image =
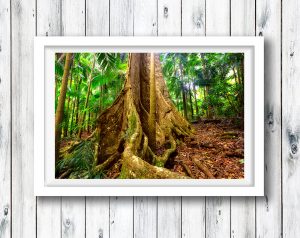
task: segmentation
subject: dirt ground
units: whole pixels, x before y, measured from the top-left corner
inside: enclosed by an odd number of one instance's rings
[[[177,149],[177,154],[170,163],[171,170],[182,173],[188,174],[190,177],[198,179],[212,178],[223,179],[237,179],[244,178],[244,134],[243,130],[233,125],[230,121],[210,122],[203,121],[192,125],[195,131],[194,136],[185,139],[185,140]],[[196,165],[200,163],[200,167]]]

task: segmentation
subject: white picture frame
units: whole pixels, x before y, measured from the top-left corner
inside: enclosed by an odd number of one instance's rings
[[[35,196],[264,196],[264,44],[263,37],[36,37],[34,41],[34,192]],[[244,52],[245,84],[244,95],[245,119],[245,175],[244,179],[192,179],[188,180],[170,179],[157,180],[153,179],[117,179],[113,180],[105,179],[55,179],[54,138],[55,117],[54,106],[54,62],[55,52],[94,52],[191,52]]]

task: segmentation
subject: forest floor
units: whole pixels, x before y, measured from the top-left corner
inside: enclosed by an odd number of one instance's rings
[[[235,179],[244,178],[244,134],[243,130],[237,127],[229,121],[215,121],[204,121],[193,124],[195,132],[194,136],[186,138],[183,143],[181,143],[177,149],[177,154],[171,162],[172,166],[171,170],[182,173],[183,172],[196,179],[207,178],[211,175],[215,178],[220,179]],[[196,165],[200,163],[200,168]],[[209,171],[205,173],[206,169]]]
[[[190,177],[194,179],[205,179],[209,178],[224,179],[237,179],[244,178],[244,131],[229,120],[201,120],[198,122],[192,124],[194,134],[189,137],[184,138],[177,147],[176,151],[168,161],[165,167],[173,171]],[[119,178],[121,167],[121,161],[119,160],[106,171],[103,178],[112,179]],[[69,144],[72,139],[62,141],[61,148],[63,148]],[[83,132],[82,139],[88,138],[91,134],[87,132]],[[155,153],[158,154],[162,154],[159,148]]]

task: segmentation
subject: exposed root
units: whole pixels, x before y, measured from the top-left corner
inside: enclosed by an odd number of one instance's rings
[[[208,178],[212,179],[216,179],[215,178],[206,166],[205,166],[199,161],[193,157],[191,157],[192,161],[196,164],[198,168],[202,170]]]

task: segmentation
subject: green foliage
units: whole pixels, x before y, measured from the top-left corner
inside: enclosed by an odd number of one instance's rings
[[[161,54],[161,60],[163,67],[163,73],[171,98],[177,107],[179,111],[183,112],[184,104],[183,95],[186,94],[186,106],[189,110],[194,109],[189,112],[190,120],[193,120],[192,115],[200,116],[227,117],[232,117],[241,116],[243,112],[244,78],[243,72],[243,59],[244,55],[241,53],[192,53],[188,54],[184,53],[169,53],[165,54]],[[191,94],[191,98],[187,97]]]
[[[127,67],[128,54],[115,53],[75,53],[73,59],[67,91],[65,106],[63,126],[67,132],[65,134],[76,136],[80,126],[91,130],[95,127],[97,118],[100,113],[112,104],[122,89],[125,80]],[[55,77],[56,83],[55,92],[55,110],[56,110],[61,84],[61,80],[63,73],[64,59],[58,62],[58,57],[56,57],[55,68]],[[91,88],[87,107],[85,107],[85,104],[88,93],[89,83]],[[84,112],[88,115],[80,125],[80,119]],[[92,70],[94,55],[96,54],[96,62],[93,72]],[[89,80],[92,71],[91,82]]]

